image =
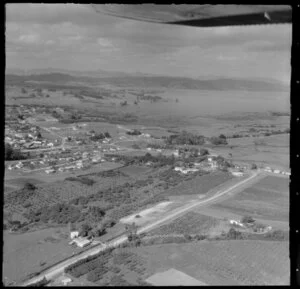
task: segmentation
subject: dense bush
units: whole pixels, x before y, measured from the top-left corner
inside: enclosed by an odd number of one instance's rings
[[[80,210],[73,206],[62,203],[60,204],[56,204],[51,206],[47,206],[34,211],[33,210],[29,210],[29,212],[25,214],[25,216],[30,222],[30,223],[42,221],[44,223],[51,221],[55,223],[62,224],[66,224],[70,222],[75,222],[80,218],[81,214]]]
[[[70,265],[64,269],[64,272],[70,274],[75,277],[77,278],[90,272],[96,269],[97,268],[103,268],[104,269],[101,269],[102,274],[105,270],[105,263],[110,256],[114,248],[110,248],[108,249],[100,252],[96,254],[80,260]],[[94,272],[95,274],[94,276],[90,276],[90,278],[95,278],[96,272],[99,276],[100,272],[100,269],[99,270],[99,271]]]
[[[225,138],[221,137],[212,137],[211,136],[210,141],[213,145],[224,145],[228,144],[226,138],[225,136]]]
[[[28,155],[23,154],[19,149],[14,149],[10,144],[6,143],[5,144],[5,160],[23,160],[28,158]]]
[[[33,191],[37,189],[35,185],[29,182],[26,182],[24,185],[23,189],[26,190]]]
[[[241,223],[247,224],[252,223],[256,222],[255,221],[252,217],[247,215],[248,216],[244,216],[241,220]]]
[[[205,139],[204,136],[198,135],[200,136],[184,131],[179,134],[173,135],[172,135],[166,138],[166,143],[168,144],[185,145],[200,145],[204,144]]]
[[[288,232],[287,232],[280,230],[275,230],[271,232],[269,232],[265,235],[265,239],[273,240],[278,241],[285,241],[289,239]]]
[[[86,177],[68,177],[64,180],[69,181],[76,181],[81,183],[85,185],[92,186],[95,182],[95,181]]]
[[[133,131],[127,131],[126,134],[131,135],[141,135],[141,132],[139,130],[135,129],[131,130]]]
[[[233,240],[242,239],[243,237],[243,236],[241,232],[236,230],[233,228],[232,227],[226,235],[226,239]]]
[[[96,134],[90,137],[90,140],[95,141],[96,141],[100,140],[105,139],[105,134],[101,133],[97,134]]]
[[[206,149],[202,148],[200,150],[200,155],[202,156],[210,154],[208,153],[210,152]]]

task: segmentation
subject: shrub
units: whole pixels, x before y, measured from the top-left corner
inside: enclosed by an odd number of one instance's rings
[[[238,239],[242,239],[242,234],[241,232],[236,230],[233,228],[231,228],[227,234],[227,239],[231,239],[235,240]]]
[[[37,189],[37,187],[33,184],[29,182],[27,182],[26,184],[25,182],[24,189],[26,190],[33,191]]]
[[[288,234],[285,232],[281,230],[275,230],[271,232],[268,232],[265,236],[266,239],[278,241],[283,241],[288,240]]]
[[[255,221],[252,217],[247,215],[248,216],[244,216],[241,220],[241,223],[246,224],[254,223]]]
[[[212,137],[211,136],[210,141],[213,145],[224,145],[228,144],[226,138],[225,136],[225,138],[217,137]]]
[[[202,156],[210,154],[208,153],[210,152],[206,149],[202,148],[201,150],[200,148],[200,155]]]

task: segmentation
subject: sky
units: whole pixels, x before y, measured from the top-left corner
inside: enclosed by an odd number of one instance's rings
[[[142,22],[97,13],[91,6],[83,4],[6,4],[6,67],[25,70],[34,69],[55,68],[82,71],[100,70],[111,70],[135,73],[144,73],[199,78],[222,77],[256,78],[273,79],[286,83],[290,82],[291,25],[260,25],[237,27],[224,27],[212,28],[190,27]]]

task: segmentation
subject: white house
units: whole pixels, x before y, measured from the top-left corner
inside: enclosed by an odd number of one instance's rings
[[[277,169],[273,171],[275,172],[273,173],[279,174],[280,172],[281,171]]]
[[[44,171],[48,174],[53,173],[56,171],[53,169],[48,169]]]
[[[79,231],[74,231],[70,232],[70,238],[73,239],[79,237]]]
[[[234,172],[231,172],[233,176],[240,177],[244,176],[243,175],[243,173],[242,172],[238,172],[232,171]]]
[[[236,225],[242,227],[244,227],[244,225],[238,221],[234,220],[230,220],[230,222],[229,220],[230,224]]]

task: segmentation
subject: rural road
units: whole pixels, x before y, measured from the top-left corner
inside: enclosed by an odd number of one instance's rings
[[[70,265],[81,259],[83,259],[88,256],[96,254],[104,250],[108,247],[113,247],[124,243],[127,239],[127,235],[122,235],[121,237],[117,237],[116,239],[109,242],[109,244],[103,245],[98,246],[90,249],[76,256],[71,257],[67,260],[63,261],[42,273],[41,275],[30,279],[23,283],[22,286],[26,286],[30,284],[38,281],[45,277],[49,280],[62,273],[63,273],[65,268]],[[224,190],[220,190],[214,195],[206,199],[198,201],[175,210],[165,217],[141,228],[136,232],[139,234],[150,230],[157,226],[178,216],[197,206],[206,204],[216,200],[218,198],[238,188],[242,187],[249,182],[259,176],[260,171],[253,173],[248,178],[244,179],[237,183],[229,187]]]

